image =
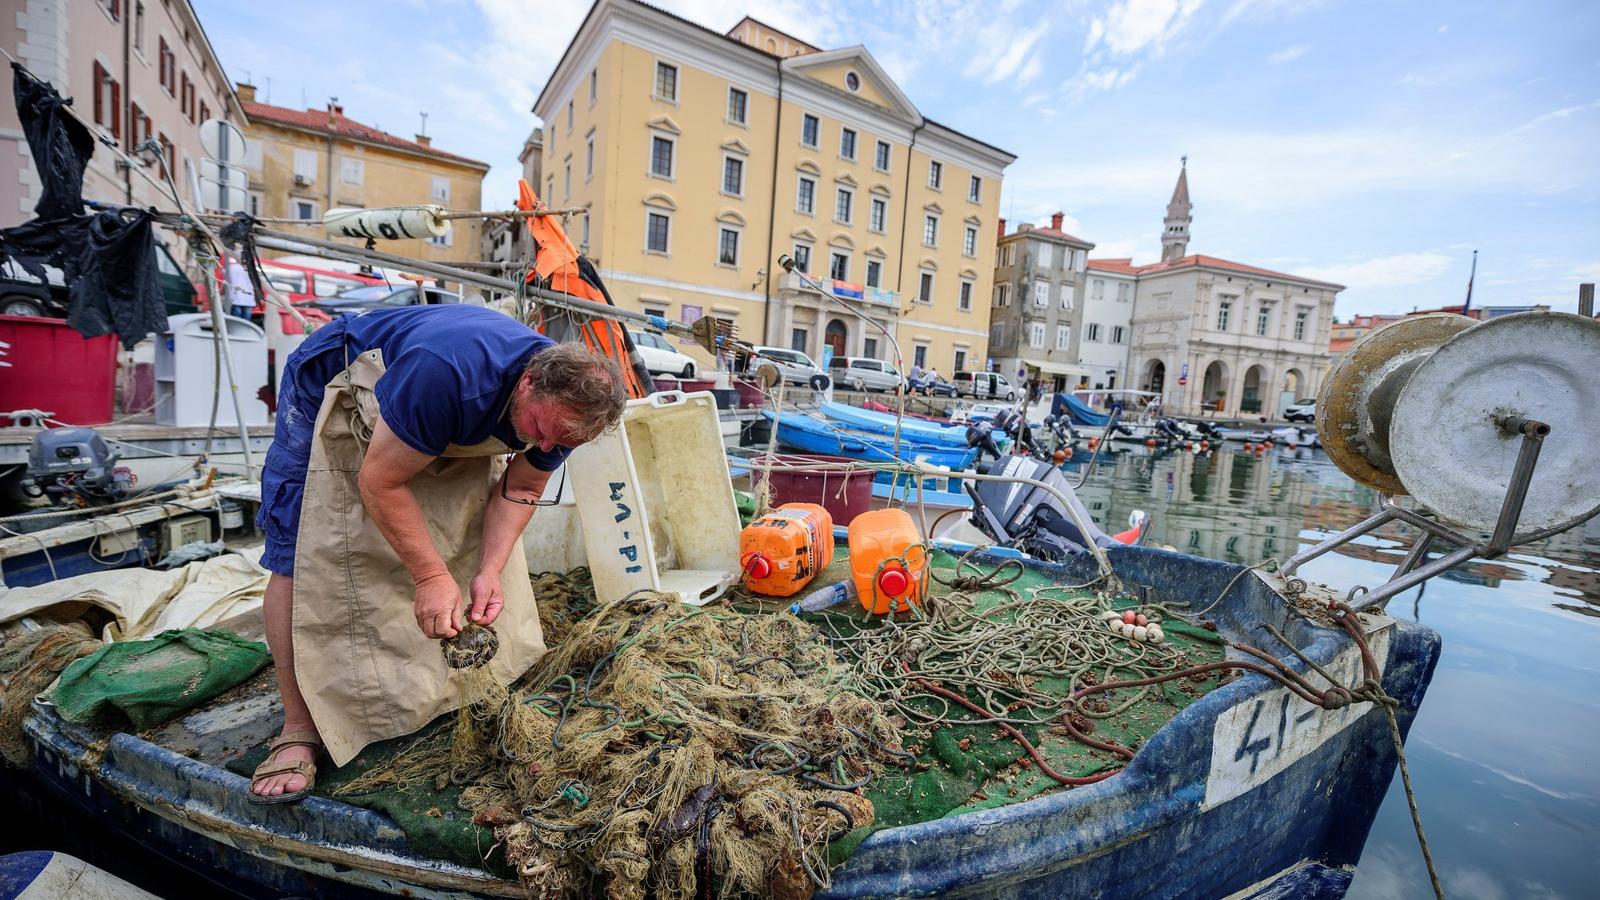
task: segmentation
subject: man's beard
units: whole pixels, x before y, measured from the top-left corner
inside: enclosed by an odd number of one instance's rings
[[[520,397],[514,396],[507,411],[507,418],[510,429],[520,445],[527,448],[533,444],[532,439],[519,428],[517,424],[520,414],[525,409],[525,404]]]

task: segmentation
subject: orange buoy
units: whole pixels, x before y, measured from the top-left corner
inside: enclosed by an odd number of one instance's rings
[[[1053,452],[1052,457],[1053,461],[1058,464],[1065,462],[1068,457],[1068,451],[1062,449],[1058,449]]]
[[[1208,440],[1203,440],[1199,443],[1202,450],[1207,450],[1211,447]]]
[[[1191,449],[1192,443],[1189,441],[1184,441],[1182,446],[1185,451]]]
[[[1064,454],[1063,459],[1066,460],[1070,460],[1073,456],[1073,451],[1071,447],[1060,450],[1060,453]]]
[[[1092,450],[1098,446],[1100,439],[1097,437],[1090,437],[1087,442],[1087,447]]]
[[[1145,443],[1147,447],[1153,448],[1157,446],[1157,441],[1153,438],[1148,438]]]
[[[1255,446],[1253,443],[1247,442],[1243,444],[1243,450],[1248,453],[1253,451]]]

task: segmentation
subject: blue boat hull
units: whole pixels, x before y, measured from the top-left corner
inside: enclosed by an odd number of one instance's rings
[[[1103,782],[1007,806],[879,832],[866,840],[837,872],[826,898],[963,896],[1041,898],[1092,896],[1169,898],[1342,896],[1397,762],[1382,712],[1361,704],[1336,712],[1298,708],[1275,683],[1248,673],[1192,703],[1146,742],[1124,772]],[[140,837],[151,850],[220,873],[218,880],[256,896],[349,897],[403,891],[416,896],[517,895],[519,887],[471,869],[419,858],[387,817],[318,797],[292,806],[254,807],[245,800],[246,779],[126,734],[115,735],[98,758],[88,748],[89,739],[39,704],[24,725],[37,750],[33,774],[69,803]],[[1118,576],[1133,590],[1149,589],[1152,600],[1187,599],[1210,603],[1242,567],[1141,547],[1109,549]],[[1402,730],[1408,730],[1439,657],[1438,633],[1418,624],[1390,623],[1371,639]],[[1283,603],[1258,578],[1241,578],[1209,616],[1223,633],[1259,641],[1259,621],[1285,622]],[[1360,673],[1354,646],[1343,634],[1290,617],[1287,633],[1313,659],[1348,679]],[[1088,559],[1059,564],[1025,562],[1069,584],[1094,574]]]
[[[837,403],[826,403],[821,405],[821,411],[824,416],[850,430],[892,437],[896,428],[896,416]],[[943,425],[914,417],[903,417],[899,423],[901,437],[921,443],[936,444],[964,450],[968,447],[965,427]]]
[[[768,410],[761,414],[776,423],[778,442],[792,450],[851,458],[869,462],[909,461],[958,470],[970,469],[977,456],[977,449],[939,446],[902,439],[898,456],[893,453],[892,439],[882,435],[860,433],[795,414],[775,416]]]

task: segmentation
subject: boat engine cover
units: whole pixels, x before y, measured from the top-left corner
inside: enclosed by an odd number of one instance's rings
[[[1113,538],[1096,528],[1093,534],[1085,535],[1077,528],[1070,513],[1053,494],[1036,485],[993,481],[967,482],[966,489],[975,503],[971,523],[998,543],[1046,560],[1060,560],[1069,555],[1085,552],[1090,544],[1109,546],[1116,543]],[[996,462],[986,473],[1034,480],[1050,485],[1068,498],[1084,521],[1092,522],[1087,510],[1083,508],[1062,471],[1050,463],[1026,457],[1010,457]]]

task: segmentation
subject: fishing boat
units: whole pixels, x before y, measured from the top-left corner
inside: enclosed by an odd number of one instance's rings
[[[902,437],[925,443],[963,448],[967,447],[966,428],[908,416],[898,418],[891,412],[883,412],[826,401],[819,406],[819,412],[829,420],[851,430],[891,436],[898,430]]]
[[[1055,415],[1068,417],[1073,424],[1093,428],[1106,428],[1111,414],[1096,412],[1087,399],[1102,395],[1122,406],[1123,411],[1110,435],[1112,441],[1146,443],[1151,440],[1163,443],[1201,440],[1203,436],[1192,425],[1158,415],[1160,395],[1149,391],[1114,389],[1094,391],[1084,389],[1076,391],[1056,393],[1051,409]]]
[[[778,442],[790,449],[806,453],[828,454],[871,462],[908,461],[957,471],[971,468],[979,452],[972,448],[920,442],[902,437],[896,454],[891,436],[849,429],[803,413],[763,410],[760,415],[776,427]]]

